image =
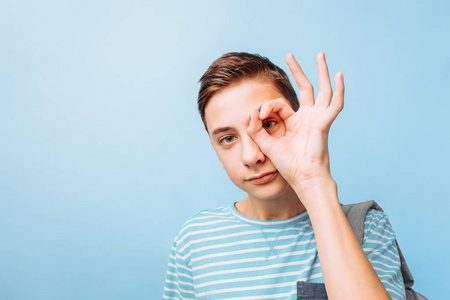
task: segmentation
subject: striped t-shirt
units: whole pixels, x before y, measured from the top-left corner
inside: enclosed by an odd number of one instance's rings
[[[176,238],[171,251],[164,291],[164,299],[240,299],[244,300],[261,299],[297,299],[297,281],[324,283],[314,233],[307,211],[289,219],[268,221],[257,220],[248,218],[239,213],[232,204],[215,209],[201,211],[183,225]],[[364,241],[362,248],[387,291],[393,299],[405,299],[404,285],[400,267],[400,260],[395,241],[395,233],[386,215],[382,212],[371,209],[367,214],[365,221]]]

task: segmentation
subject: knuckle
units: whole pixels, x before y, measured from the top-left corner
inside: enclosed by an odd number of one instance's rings
[[[343,110],[344,106],[343,102],[338,102],[340,103],[335,103],[334,108],[335,106],[335,110],[339,112]]]
[[[300,92],[304,92],[311,91],[313,94],[314,90],[314,87],[310,84],[312,83],[307,83],[309,84],[305,84],[300,86],[299,87]]]
[[[284,98],[280,97],[281,98],[277,98],[275,101],[282,104],[286,101]]]

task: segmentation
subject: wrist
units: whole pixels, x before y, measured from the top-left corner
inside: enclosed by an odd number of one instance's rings
[[[310,191],[326,186],[336,185],[336,183],[332,177],[330,173],[322,175],[311,177],[310,178],[298,180],[292,183],[291,186],[295,189],[293,190],[306,191]]]
[[[329,175],[330,176],[326,176],[313,178],[296,183],[292,185],[292,187],[304,205],[306,209],[310,208],[315,205],[320,205],[320,203],[324,201],[328,203],[330,198],[337,199],[337,185],[333,178]]]

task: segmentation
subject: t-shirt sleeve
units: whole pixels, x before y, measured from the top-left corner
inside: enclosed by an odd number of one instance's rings
[[[364,238],[362,247],[365,253],[378,276],[384,286],[392,299],[405,299],[405,291],[403,279],[401,271],[401,264],[396,242],[395,243],[396,236],[395,232],[386,214],[385,213],[372,209],[366,214],[365,225]]]
[[[188,254],[184,253],[181,253],[179,244],[176,237],[172,248],[169,259],[168,268],[165,283],[163,299],[195,299],[195,294],[192,274],[192,270],[188,258]]]

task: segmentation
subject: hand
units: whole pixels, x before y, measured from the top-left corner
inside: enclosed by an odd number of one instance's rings
[[[314,103],[314,89],[291,53],[286,56],[286,60],[300,91],[300,108],[296,113],[283,98],[267,102],[262,105],[260,111],[254,110],[247,130],[252,138],[259,146],[262,152],[269,158],[280,173],[292,186],[301,186],[320,178],[331,178],[328,149],[328,134],[332,123],[343,108],[344,92],[343,74],[340,72],[335,75],[335,89],[334,96],[332,89],[324,53],[318,53],[317,60],[320,86],[316,101]],[[284,122],[286,130],[285,135],[280,138],[272,137],[262,126],[262,122],[271,113],[277,113]]]

